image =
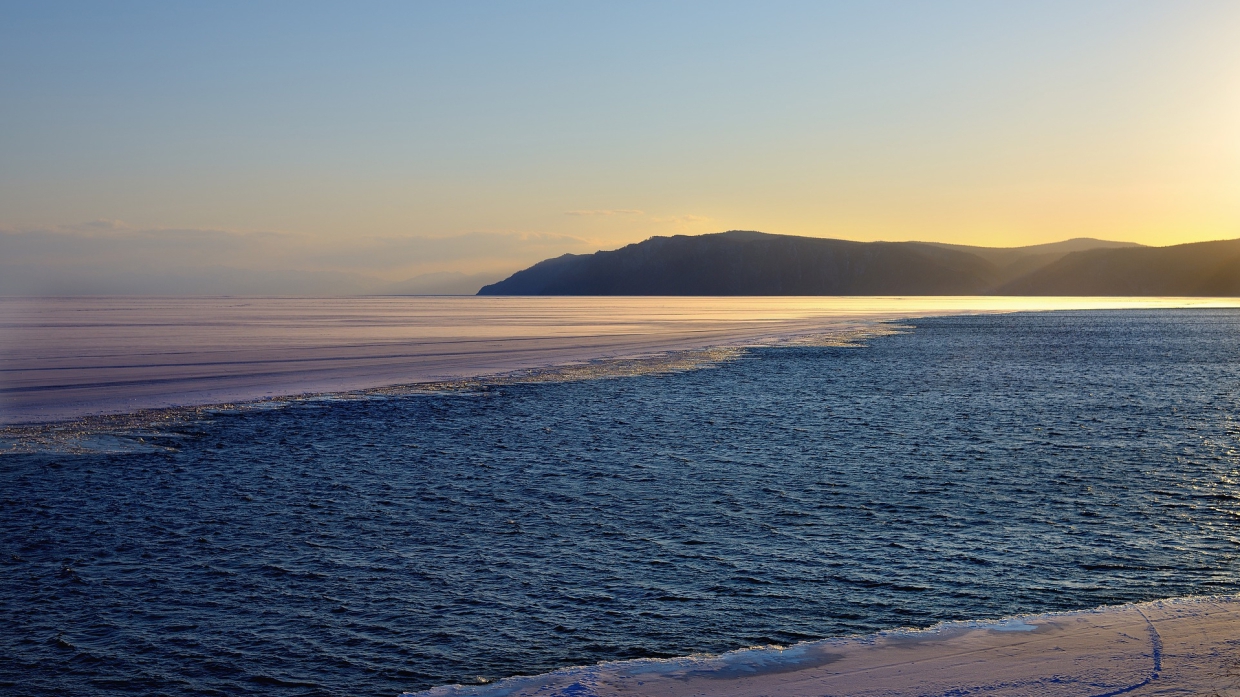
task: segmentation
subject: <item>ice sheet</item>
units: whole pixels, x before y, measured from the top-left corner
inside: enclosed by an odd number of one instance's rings
[[[791,340],[830,341],[872,328],[879,321],[931,315],[1024,310],[1144,307],[1236,306],[1235,299],[1164,299],[936,297],[903,298],[429,297],[374,297],[366,298],[0,298],[0,424],[35,423],[156,408],[248,401],[276,396],[363,390],[384,386],[450,380],[581,363],[599,359],[640,357],[685,350]]]

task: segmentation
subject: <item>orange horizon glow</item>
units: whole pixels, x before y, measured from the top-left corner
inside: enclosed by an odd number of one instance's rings
[[[481,13],[454,6],[377,6],[349,13],[297,5],[292,25],[280,7],[240,5],[213,11],[186,6],[158,14],[85,7],[74,21],[45,7],[10,12],[0,24],[0,62],[8,66],[8,105],[0,120],[0,255],[17,269],[80,269],[76,275],[272,273],[303,279],[319,273],[325,290],[355,278],[392,282],[435,273],[497,277],[557,255],[613,249],[654,236],[741,230],[862,241],[924,241],[992,247],[1018,247],[1085,237],[1157,246],[1240,237],[1240,4],[1225,2],[988,3],[953,0],[922,5],[784,3],[775,5],[494,7]],[[282,26],[281,32],[239,31],[255,26]]]

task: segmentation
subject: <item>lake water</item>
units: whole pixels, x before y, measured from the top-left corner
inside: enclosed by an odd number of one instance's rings
[[[162,430],[111,434],[135,446],[113,452],[8,454],[0,458],[0,685],[23,694],[194,694],[385,695],[618,659],[675,656],[971,619],[1240,589],[1240,310],[1196,309],[1025,313],[908,320],[906,332],[872,339],[867,347],[804,346],[754,349],[705,369],[622,378],[504,384],[422,394],[294,401],[263,409],[227,409],[196,415]]]

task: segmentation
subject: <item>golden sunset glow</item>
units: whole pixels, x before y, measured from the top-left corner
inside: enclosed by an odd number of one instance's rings
[[[686,5],[671,7],[489,6],[486,11],[419,5],[373,6],[351,14],[330,8],[238,6],[219,12],[190,7],[164,11],[84,9],[70,21],[38,9],[8,10],[0,31],[8,107],[0,117],[0,250],[17,271],[38,267],[53,275],[146,278],[162,267],[211,287],[225,272],[292,274],[322,292],[431,274],[464,274],[475,287],[547,257],[619,247],[657,235],[697,234],[736,229],[858,240],[919,240],[990,246],[1021,246],[1082,236],[1155,245],[1240,237],[1240,9],[1234,3],[945,3]]]

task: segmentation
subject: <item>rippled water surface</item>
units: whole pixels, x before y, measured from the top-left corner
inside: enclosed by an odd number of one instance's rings
[[[119,435],[136,446],[118,454],[25,454],[0,457],[0,686],[25,694],[318,694],[381,695],[612,659],[710,652],[896,627],[1183,595],[1240,591],[1240,311],[1195,310],[1025,314],[916,320],[912,332],[875,339],[865,348],[813,347],[757,349],[717,367],[668,375],[500,386],[478,391],[346,401],[303,401],[277,409],[221,412],[172,432]]]

